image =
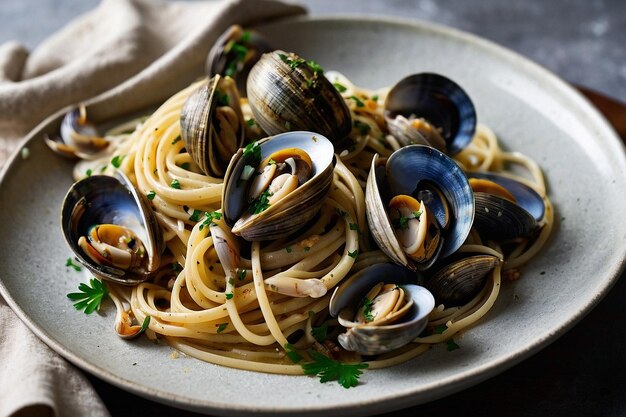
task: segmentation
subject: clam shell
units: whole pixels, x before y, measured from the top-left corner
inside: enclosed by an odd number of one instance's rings
[[[256,121],[263,130],[272,136],[289,131],[315,131],[336,143],[347,136],[351,132],[352,124],[350,112],[341,95],[323,74],[315,72],[303,59],[299,65],[290,65],[283,60],[302,60],[297,56],[280,50],[264,54],[251,70],[247,82],[248,100]]]
[[[66,242],[79,262],[95,275],[107,280],[127,285],[134,285],[144,281],[159,267],[161,255],[165,248],[165,244],[160,226],[146,198],[138,193],[128,178],[117,170],[115,177],[100,175],[94,175],[83,179],[72,185],[63,201],[61,216],[61,224]],[[116,224],[132,230],[141,239],[148,254],[148,269],[145,274],[133,273],[119,269],[96,264],[86,255],[78,245],[79,236],[85,236],[92,225],[105,223]]]

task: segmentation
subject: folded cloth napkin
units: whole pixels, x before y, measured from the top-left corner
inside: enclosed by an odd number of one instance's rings
[[[302,7],[269,0],[235,0],[180,2],[164,2],[156,0],[103,0],[97,9],[80,17],[52,36],[31,53],[17,42],[10,42],[0,46],[0,167],[5,163],[9,154],[23,136],[39,122],[64,107],[81,102],[97,103],[89,109],[95,119],[113,117],[159,103],[203,74],[206,57],[211,46],[219,35],[234,22],[248,27],[257,22],[305,13]],[[29,332],[0,296],[0,416],[108,416],[108,411],[83,375],[57,355]]]

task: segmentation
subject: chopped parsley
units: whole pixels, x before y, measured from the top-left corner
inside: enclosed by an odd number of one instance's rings
[[[197,222],[200,220],[200,215],[202,214],[202,210],[194,209],[193,212],[189,218],[190,221]]]
[[[272,194],[268,190],[264,190],[250,205],[248,211],[252,214],[258,214],[266,210],[270,207],[269,198]]]
[[[288,343],[284,345],[284,348],[289,359],[294,363],[299,363],[304,358],[298,353],[293,345],[289,343]]]
[[[315,61],[311,60],[306,62],[307,66],[313,71],[315,75],[322,74],[324,73],[324,69],[318,64]]]
[[[366,135],[370,132],[371,128],[371,126],[369,124],[361,122],[357,120],[354,123],[354,127],[358,129],[360,134],[363,136]]]
[[[287,246],[286,249],[287,253],[291,253],[292,252],[292,248],[291,246]]]
[[[338,82],[334,82],[333,84],[336,89],[341,93],[343,93],[347,91],[347,88],[345,86]]]
[[[156,196],[156,192],[154,191],[149,191],[147,194],[147,196],[148,200],[152,201],[155,197]]]
[[[216,220],[220,220],[222,215],[221,213],[214,211],[212,212],[205,212],[204,214],[206,218],[205,219],[199,227],[199,230],[203,230],[204,227],[215,226],[217,224],[213,221]]]
[[[347,216],[347,212],[344,211],[339,209],[336,209],[336,212],[340,217],[345,218]]]
[[[277,162],[272,159],[271,158],[268,162],[269,165],[275,165],[276,163]]]
[[[365,297],[362,301],[363,311],[364,317],[366,321],[366,322],[370,322],[374,320],[375,317],[372,315],[372,311],[373,301]]]
[[[286,63],[290,68],[295,69],[301,65],[306,63],[307,62],[303,59],[298,57],[294,58],[291,58],[284,54],[280,53],[278,55],[282,62]]]
[[[308,252],[311,248],[308,246],[304,246],[306,247],[303,247],[304,252]]]
[[[325,340],[327,339],[328,325],[328,323],[323,323],[321,326],[317,327],[313,326],[311,330],[311,334],[317,341],[321,343]]]
[[[216,333],[218,334],[224,331],[228,325],[228,323],[220,323],[217,327]]]
[[[351,252],[348,252],[348,255],[353,258],[356,258],[358,255],[358,249],[355,250]]]
[[[437,326],[432,330],[433,334],[442,334],[448,327],[444,324],[442,324]]]
[[[181,140],[181,136],[180,135],[176,137],[171,143],[171,145],[175,145],[177,143]]]
[[[119,168],[121,165],[122,161],[124,158],[124,156],[117,155],[112,158],[111,163],[115,168]]]
[[[361,235],[361,232],[358,226],[358,224],[352,223],[350,223],[349,226],[350,230],[357,231],[357,234]]]
[[[108,292],[106,284],[94,278],[90,279],[90,285],[85,283],[80,283],[78,288],[80,292],[66,294],[68,298],[76,302],[73,306],[78,310],[84,310],[84,314],[90,314],[99,309],[101,303],[104,298],[108,296]]]
[[[247,126],[251,127],[255,125],[255,123],[254,119],[251,118],[246,121]]]
[[[216,98],[216,102],[218,106],[228,106],[230,100],[229,96],[225,93],[220,91],[221,90],[216,90],[214,94],[215,94]]]
[[[453,351],[458,349],[461,347],[456,343],[455,343],[453,339],[451,339],[447,341],[447,350],[449,351]]]
[[[362,107],[366,106],[365,105],[362,100],[357,97],[353,95],[349,97],[349,98],[355,101],[356,105],[358,108]]]
[[[253,161],[260,162],[261,160],[261,150],[260,146],[257,142],[253,142],[245,146],[243,153],[243,156],[250,156]]]
[[[86,175],[87,177],[91,176],[93,172],[92,169],[87,169],[86,171]]]
[[[181,187],[179,182],[178,179],[174,179],[171,183],[170,186],[171,188],[180,189]]]
[[[185,170],[189,170],[190,166],[189,162],[185,162],[181,164],[180,167]]]
[[[401,216],[399,219],[399,228],[403,230],[408,228],[408,225],[409,217]]]
[[[237,272],[237,276],[240,281],[242,281],[246,278],[247,274],[247,270],[245,269],[238,269]]]
[[[339,384],[346,388],[354,387],[358,385],[358,379],[362,373],[362,369],[368,368],[368,364],[364,363],[346,364],[335,360],[313,350],[308,350],[309,355],[313,358],[313,362],[306,363],[301,365],[306,375],[316,375],[320,377],[320,382],[323,383],[334,380],[337,380]]]
[[[422,213],[421,209],[420,211],[413,211],[412,214],[413,214],[415,219],[419,219]]]
[[[151,316],[146,316],[143,322],[140,330],[139,333],[143,333],[144,332],[148,329],[150,321],[151,321]]]
[[[225,296],[227,300],[231,300],[234,296],[234,294],[232,293],[226,293]]]
[[[65,265],[66,267],[70,267],[74,269],[75,271],[80,272],[82,268],[78,265],[73,262],[71,258],[68,258]]]
[[[183,269],[181,265],[177,262],[173,262],[171,265],[171,269],[175,272],[181,272]]]
[[[371,101],[372,100],[376,102],[378,101],[379,97],[378,95],[375,95],[371,97]]]

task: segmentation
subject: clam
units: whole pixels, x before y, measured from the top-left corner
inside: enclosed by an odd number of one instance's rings
[[[183,106],[180,117],[181,136],[190,155],[204,173],[214,177],[223,177],[231,157],[243,144],[245,137],[245,133],[243,117],[239,103],[239,96],[233,78],[216,75],[188,97]]]
[[[60,128],[60,135],[52,137],[46,135],[44,139],[46,143],[54,152],[67,157],[85,159],[94,159],[100,156],[102,152],[106,150],[109,145],[109,141],[105,138],[101,137],[96,128],[87,118],[85,105],[81,105],[72,109],[66,114],[62,120]]]
[[[225,176],[222,200],[224,218],[227,224],[232,227],[232,232],[250,241],[277,239],[293,233],[314,217],[321,207],[332,183],[334,164],[334,149],[332,143],[325,137],[317,133],[302,131],[296,131],[269,137],[249,145],[244,149],[240,149],[231,160]]]
[[[442,153],[431,147],[419,145],[410,145],[397,150],[386,161],[374,155],[366,188],[366,201],[368,222],[372,235],[380,248],[396,263],[413,270],[418,269],[423,270],[429,268],[437,259],[451,255],[462,245],[470,232],[474,215],[474,198],[466,176],[454,161]]]
[[[329,308],[331,316],[338,317],[339,323],[348,330],[338,336],[338,341],[346,350],[353,351],[366,355],[380,354],[397,349],[409,343],[417,337],[427,325],[428,316],[435,306],[433,295],[426,289],[415,284],[417,278],[415,274],[402,267],[392,264],[376,264],[360,271],[353,275],[336,288],[331,299]]]
[[[493,173],[469,173],[470,183],[474,191],[476,207],[475,226],[482,236],[489,239],[502,240],[528,236],[538,229],[545,212],[545,204],[543,198],[530,187],[514,179]]]
[[[445,265],[438,267],[432,267],[437,271],[424,279],[424,286],[431,291],[435,298],[437,304],[443,304],[447,307],[462,305],[466,303],[479,293],[485,284],[487,274],[495,268],[502,261],[497,257],[492,255],[480,254],[461,254],[451,261],[445,262]]]
[[[219,74],[223,76],[228,76],[233,78],[236,82],[239,92],[243,97],[247,96],[246,91],[246,83],[249,71],[252,67],[259,59],[263,53],[269,52],[273,49],[265,39],[257,32],[250,30],[243,30],[241,26],[237,25],[232,25],[219,37],[209,53],[206,65],[209,77]]]
[[[94,175],[83,179],[72,185],[63,202],[61,217],[61,223],[65,239],[79,262],[95,275],[103,279],[127,285],[132,285],[145,281],[159,267],[161,255],[165,247],[160,226],[146,198],[139,194],[126,176],[117,170],[115,177],[100,175]]]
[[[247,82],[248,100],[256,121],[262,129],[270,135],[274,135],[292,130],[315,131],[336,143],[347,136],[351,132],[352,124],[350,112],[341,95],[323,74],[323,70],[314,61],[307,61],[296,55],[278,50],[273,52],[264,54],[251,70]]]
[[[398,82],[388,93],[385,103],[385,118],[390,132],[402,145],[419,144],[430,146],[451,155],[458,153],[471,141],[475,131],[476,121],[475,109],[471,100],[464,90],[453,81],[441,75],[432,73],[419,73],[407,77]]]

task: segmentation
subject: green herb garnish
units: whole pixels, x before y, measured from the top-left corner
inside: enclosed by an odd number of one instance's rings
[[[453,339],[451,339],[447,341],[447,350],[449,351],[453,351],[460,348],[460,346],[456,343],[455,343]]]
[[[171,143],[171,145],[175,145],[177,143],[181,140],[181,136],[180,135],[176,137]]]
[[[247,126],[251,127],[255,125],[255,123],[254,119],[251,118],[246,121]]]
[[[248,211],[252,214],[258,214],[266,210],[270,207],[269,198],[272,194],[268,190],[264,190],[250,205]]]
[[[225,296],[227,300],[229,300],[233,298],[234,296],[234,294],[232,293],[226,293]]]
[[[370,322],[374,320],[375,317],[372,315],[372,311],[373,301],[365,297],[362,301],[363,311],[364,317],[366,321],[366,322]]]
[[[286,353],[290,360],[294,363],[299,363],[303,358],[296,350],[295,348],[292,344],[288,343],[284,345],[284,348],[286,352]]]
[[[237,276],[240,281],[242,281],[246,278],[247,274],[247,270],[245,269],[238,269],[237,272]]]
[[[70,267],[74,269],[75,271],[80,272],[82,268],[78,265],[73,262],[72,259],[73,258],[68,258],[65,265],[66,267]]]
[[[308,67],[313,71],[315,75],[322,74],[324,73],[324,69],[318,64],[315,61],[311,60],[306,62]]]
[[[155,197],[156,196],[156,192],[152,191],[149,191],[147,194],[147,196],[148,200],[152,201]]]
[[[171,183],[170,186],[171,188],[180,189],[181,187],[179,182],[178,179],[174,179]]]
[[[349,97],[349,98],[355,101],[357,107],[364,107],[365,105],[362,100],[357,97],[353,95]]]
[[[414,216],[415,219],[419,219],[422,213],[421,209],[420,211],[414,211],[412,212]]]
[[[225,330],[228,325],[228,323],[220,323],[217,327],[217,329],[216,333],[218,333],[218,334]]]
[[[185,170],[189,170],[190,166],[190,163],[189,162],[185,162],[181,164],[180,167]]]
[[[121,165],[122,161],[124,158],[124,156],[117,155],[112,158],[111,163],[115,168],[119,168]]]
[[[87,177],[91,176],[93,172],[92,169],[87,169],[86,171],[86,175]]]
[[[311,329],[311,334],[318,342],[322,343],[327,337],[328,327],[328,323],[323,323],[321,326],[317,327],[313,326]]]
[[[148,329],[150,321],[151,321],[151,316],[146,316],[143,322],[140,330],[139,333],[143,333],[144,332]]]
[[[345,86],[338,82],[334,82],[333,84],[336,89],[341,93],[343,93],[347,91],[347,88]]]
[[[376,102],[378,101],[379,97],[378,95],[375,95],[371,97],[371,101],[372,100]]]
[[[306,363],[301,365],[306,375],[316,375],[320,377],[320,382],[323,383],[334,380],[337,380],[339,384],[346,388],[354,387],[358,385],[358,379],[362,373],[362,369],[368,368],[368,364],[364,363],[345,364],[330,358],[318,352],[312,350],[308,350],[309,355],[313,358],[313,362]]]
[[[355,250],[351,252],[348,252],[348,255],[353,258],[356,258],[358,254],[358,249]]]
[[[399,219],[399,228],[402,230],[404,230],[408,228],[408,222],[410,218],[409,217],[401,216]]]
[[[205,212],[204,214],[206,218],[205,219],[199,227],[199,230],[203,230],[204,227],[214,226],[218,225],[213,221],[216,220],[220,220],[222,215],[221,213],[215,211],[213,212]]]
[[[433,334],[442,334],[448,327],[444,324],[442,324],[437,326],[432,330]]]
[[[200,220],[200,216],[202,213],[202,211],[197,209],[194,209],[194,210],[190,217],[189,218],[190,221],[197,222]]]
[[[94,278],[93,277],[90,281],[91,286],[85,283],[80,283],[78,288],[80,292],[66,294],[68,298],[74,301],[78,301],[73,306],[78,310],[84,310],[85,314],[90,314],[95,311],[98,310],[103,299],[108,295],[108,291],[106,285],[102,282]]]
[[[371,128],[371,126],[369,124],[361,122],[357,120],[354,123],[354,127],[358,129],[360,134],[363,136],[366,135],[370,132]]]
[[[291,246],[287,246],[286,249],[287,253],[291,253],[292,252],[292,248]]]
[[[300,58],[291,58],[284,54],[280,53],[278,55],[281,60],[285,63],[291,67],[289,68],[295,69],[306,62],[304,59]]]
[[[229,105],[230,97],[225,93],[218,90],[215,91],[216,101],[218,106],[227,106]]]
[[[171,269],[175,272],[179,273],[180,272],[183,270],[182,266],[177,262],[173,262],[171,265]]]
[[[261,160],[261,149],[258,143],[259,142],[253,142],[249,144],[244,148],[243,156],[250,156],[253,161],[260,162]]]

